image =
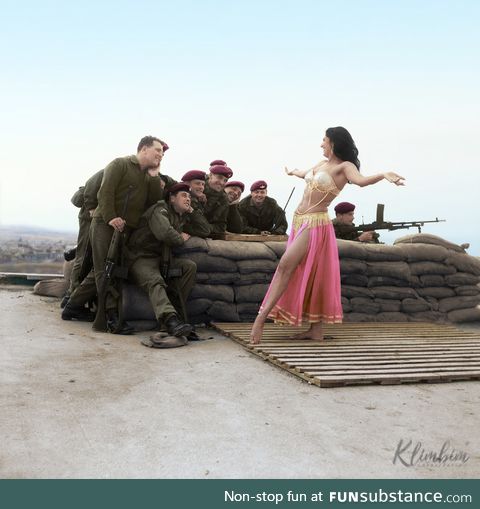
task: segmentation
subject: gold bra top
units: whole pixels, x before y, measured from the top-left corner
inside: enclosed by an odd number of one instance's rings
[[[336,196],[341,192],[336,185],[331,175],[325,170],[319,170],[318,166],[313,168],[306,174],[304,178],[306,182],[308,189],[312,191],[319,191],[326,194],[330,193]],[[314,173],[314,169],[318,169],[316,173]]]

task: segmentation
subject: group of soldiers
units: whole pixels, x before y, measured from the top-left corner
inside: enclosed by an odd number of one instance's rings
[[[160,328],[168,334],[157,333],[151,337],[154,346],[161,348],[185,345],[188,340],[198,339],[186,316],[185,303],[195,280],[196,266],[194,262],[172,256],[172,248],[180,246],[192,236],[205,237],[226,232],[270,235],[285,234],[287,227],[285,213],[275,200],[267,195],[267,183],[261,179],[250,186],[250,195],[241,200],[245,187],[242,182],[230,180],[234,173],[224,160],[213,160],[207,172],[196,170],[187,171],[179,181],[160,173],[160,164],[168,147],[167,143],[153,136],[146,136],[139,141],[136,155],[117,158],[104,169],[93,175],[73,196],[72,203],[79,208],[79,232],[75,258],[69,289],[62,303],[62,319],[94,322],[94,328],[121,334],[129,334],[134,331],[119,318],[119,290],[115,287],[109,265],[120,254],[111,252],[118,238],[122,240],[121,266],[127,269],[129,280],[147,291]],[[106,327],[98,327],[96,317],[88,304],[101,296],[104,313]],[[109,284],[108,292],[104,291],[106,280]],[[87,262],[91,253],[91,264]]]

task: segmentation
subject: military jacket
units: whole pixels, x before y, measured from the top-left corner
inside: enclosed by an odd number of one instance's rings
[[[162,200],[150,207],[140,218],[138,228],[133,231],[127,243],[127,261],[131,263],[139,258],[148,258],[157,257],[164,258],[165,250],[165,245],[170,248],[183,245],[184,241],[181,235],[184,223],[184,217],[179,214],[168,204]]]
[[[242,233],[244,228],[242,216],[241,216],[238,208],[238,204],[229,204],[227,219],[227,231],[234,233]]]
[[[353,224],[351,225],[339,223],[336,218],[331,221],[335,231],[335,235],[337,239],[356,241],[358,241],[359,233],[355,229],[355,225]]]
[[[207,198],[207,203],[203,205],[204,214],[211,227],[211,233],[225,233],[227,226],[227,220],[229,209],[229,203],[226,195],[224,191],[216,191],[209,187],[207,179],[204,192]]]
[[[263,231],[268,231],[273,234],[282,235],[286,233],[288,225],[284,211],[273,198],[267,196],[261,207],[256,207],[252,201],[251,196],[248,196],[239,202],[238,208],[243,220],[243,233],[250,234],[257,234]]]
[[[204,213],[203,206],[195,196],[191,195],[191,205],[193,209],[193,212],[185,215],[185,224],[182,230],[192,236],[198,236],[196,237],[206,238],[210,235],[211,231],[211,225],[207,220]]]
[[[140,218],[147,208],[161,199],[164,193],[161,187],[159,176],[151,177],[146,170],[141,170],[137,157],[134,155],[115,159],[105,168],[101,185],[98,194],[98,205],[93,216],[102,219],[107,223],[116,217],[121,217],[125,198],[130,185],[132,187],[126,212],[123,218],[130,227],[137,227]]]

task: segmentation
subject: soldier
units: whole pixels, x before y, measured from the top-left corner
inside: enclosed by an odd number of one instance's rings
[[[191,235],[203,238],[207,238],[210,234],[211,230],[211,226],[204,215],[204,207],[207,201],[205,193],[204,194],[205,186],[206,173],[200,170],[191,170],[184,174],[181,180],[189,185],[191,201],[192,212],[186,216],[185,224],[183,228],[183,231]]]
[[[192,211],[190,200],[189,184],[181,182],[174,185],[169,190],[165,201],[159,201],[148,209],[141,217],[139,226],[131,235],[127,245],[127,253],[126,257],[129,265],[129,274],[132,281],[147,292],[151,303],[160,326],[166,328],[168,334],[179,339],[164,339],[160,333],[154,335],[151,339],[155,347],[165,347],[182,346],[187,343],[185,336],[189,336],[193,332],[193,327],[184,321],[186,317],[182,311],[175,309],[167,295],[168,273],[173,269],[180,269],[181,277],[175,281],[181,302],[181,308],[185,309],[186,301],[195,281],[196,265],[192,260],[172,258],[171,253],[171,247],[180,246],[190,238],[189,234],[182,232],[185,216]]]
[[[244,225],[243,233],[250,234],[272,234],[281,235],[285,234],[288,226],[284,210],[277,204],[276,200],[267,196],[267,182],[260,180],[253,183],[250,189],[251,194],[239,202],[239,211],[242,217]]]
[[[140,140],[136,155],[118,158],[111,162],[105,169],[101,185],[98,194],[98,205],[94,212],[90,232],[94,269],[76,289],[71,295],[69,300],[62,313],[62,319],[69,320],[93,321],[94,318],[90,312],[84,308],[85,303],[93,298],[103,279],[106,258],[114,229],[128,234],[131,229],[137,227],[140,218],[144,211],[163,197],[163,191],[160,184],[159,167],[164,154],[162,141],[152,136],[146,136]],[[110,330],[119,330],[119,333],[130,333],[132,330],[118,328],[118,315],[116,309],[116,302],[110,297],[106,304]],[[125,216],[121,217],[126,195],[130,192],[129,201]]]
[[[355,230],[354,219],[354,215],[355,205],[348,202],[340,202],[334,207],[336,217],[332,222],[335,231],[335,235],[337,239],[349,240],[363,242],[371,242],[378,243],[378,234],[373,231],[369,231],[360,233]]]
[[[204,214],[211,227],[211,233],[224,233],[226,230],[229,207],[229,203],[226,195],[224,191],[224,187],[228,180],[233,174],[232,170],[224,162],[216,159],[215,163],[220,162],[225,164],[217,164],[210,166],[210,171],[206,181],[205,190],[205,194],[207,201],[204,205]]]
[[[227,232],[242,233],[243,229],[243,221],[238,209],[238,204],[245,187],[243,183],[239,181],[228,181],[224,188],[229,203],[229,207],[227,219]]]

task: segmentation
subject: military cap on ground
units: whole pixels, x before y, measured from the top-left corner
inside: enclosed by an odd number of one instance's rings
[[[334,207],[334,211],[339,214],[343,214],[348,213],[354,211],[355,207],[355,205],[351,203],[347,202],[340,202]]]
[[[207,174],[203,171],[199,170],[191,170],[186,173],[185,173],[181,179],[184,182],[188,182],[192,180],[200,180],[205,181],[206,175]]]
[[[170,195],[174,195],[178,193],[178,192],[185,191],[189,192],[190,191],[190,187],[187,183],[183,182],[180,182],[173,185],[169,188],[168,193]]]
[[[238,181],[229,181],[225,186],[225,188],[235,186],[240,188],[242,192],[244,191],[245,187],[245,186],[242,182]]]
[[[216,166],[218,165],[227,166],[227,163],[225,161],[221,160],[215,160],[210,163],[210,166]]]
[[[233,176],[233,172],[229,167],[222,165],[215,165],[210,167],[210,172],[213,174],[222,175],[226,177],[226,178],[230,178]]]
[[[251,185],[250,190],[252,192],[258,190],[263,190],[267,189],[267,183],[264,181],[262,180],[258,180],[260,181],[256,181]]]

